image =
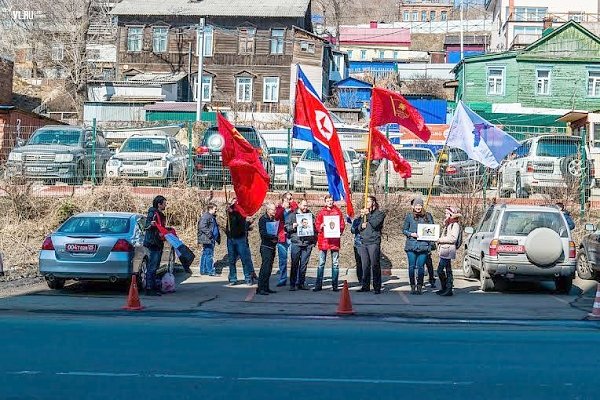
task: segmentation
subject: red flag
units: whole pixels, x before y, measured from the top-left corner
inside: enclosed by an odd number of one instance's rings
[[[390,160],[393,164],[395,171],[399,173],[402,178],[406,179],[411,177],[412,172],[412,168],[409,162],[402,157],[398,153],[386,136],[384,136],[377,128],[371,128],[371,159],[376,160],[385,159]]]
[[[371,98],[371,118],[370,127],[376,127],[391,123],[396,123],[407,128],[425,142],[429,140],[431,133],[426,125],[422,116],[403,96],[398,93],[382,88],[373,88]]]
[[[249,215],[253,215],[259,210],[263,203],[269,187],[270,179],[260,160],[258,152],[237,130],[220,112],[218,115],[218,130],[224,139],[224,146],[222,150],[222,159],[223,165],[228,167],[230,171],[238,206],[242,214]]]

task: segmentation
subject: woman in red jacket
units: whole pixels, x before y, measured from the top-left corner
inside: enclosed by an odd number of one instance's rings
[[[328,250],[331,254],[332,262],[332,291],[338,291],[339,267],[339,253],[341,241],[340,237],[325,237],[325,217],[332,217],[337,217],[335,223],[339,224],[339,230],[340,236],[345,227],[345,222],[341,211],[334,203],[332,196],[328,194],[324,197],[325,207],[319,213],[316,218],[316,227],[318,231],[319,264],[317,271],[317,279],[313,291],[321,291],[323,281],[325,264]],[[326,219],[328,224],[332,222],[329,218]]]

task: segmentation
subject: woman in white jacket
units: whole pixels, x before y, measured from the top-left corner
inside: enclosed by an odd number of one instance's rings
[[[457,243],[459,238],[461,227],[459,222],[461,217],[460,210],[454,207],[446,207],[445,214],[444,227],[442,235],[438,240],[439,264],[437,271],[441,286],[441,290],[435,293],[442,296],[453,296],[453,277],[451,264],[451,260],[456,259]]]

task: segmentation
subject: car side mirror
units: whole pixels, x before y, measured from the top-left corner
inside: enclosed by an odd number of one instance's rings
[[[597,229],[596,228],[594,224],[586,224],[585,226],[585,230],[588,232],[593,232]]]
[[[472,234],[474,233],[474,229],[471,227],[466,227],[464,230],[465,233],[468,234]]]

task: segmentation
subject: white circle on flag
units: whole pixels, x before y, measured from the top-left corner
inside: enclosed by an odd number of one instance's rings
[[[315,110],[315,117],[318,129],[321,134],[329,141],[332,137],[334,128],[333,123],[329,115],[319,110]]]
[[[213,134],[208,138],[207,145],[208,148],[213,151],[220,151],[224,148],[225,142],[223,136],[219,134]]]

